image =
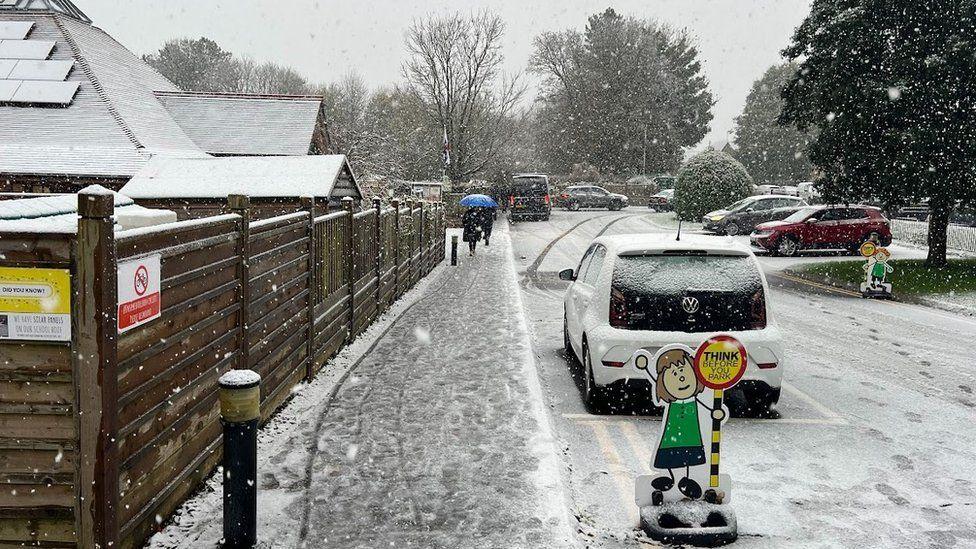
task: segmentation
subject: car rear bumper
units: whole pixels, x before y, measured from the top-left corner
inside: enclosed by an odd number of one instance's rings
[[[604,325],[587,334],[593,361],[593,372],[595,384],[604,386],[633,379],[646,381],[648,377],[644,371],[636,368],[631,359],[633,353],[642,348],[653,354],[663,346],[674,343],[684,344],[695,350],[712,333],[660,332],[621,330]],[[743,379],[757,381],[774,389],[780,387],[783,375],[785,354],[780,330],[774,326],[759,330],[727,332],[743,343],[747,350],[748,364]],[[760,368],[759,364],[776,366]],[[622,366],[608,365],[622,362]]]

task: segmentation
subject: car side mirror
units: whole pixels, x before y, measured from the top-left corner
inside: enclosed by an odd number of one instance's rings
[[[814,217],[812,217],[805,220],[805,223],[809,224],[813,224],[818,222],[818,219]]]
[[[559,271],[558,275],[560,280],[569,281],[575,281],[576,279],[574,269],[570,268]]]

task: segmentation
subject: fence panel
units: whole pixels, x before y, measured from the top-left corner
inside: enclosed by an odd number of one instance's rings
[[[341,211],[315,218],[314,235],[318,269],[317,276],[321,281],[317,295],[314,311],[314,326],[313,347],[315,351],[315,360],[312,368],[316,371],[341,348],[343,343],[348,338],[349,298],[348,282],[345,261],[349,260],[349,253],[346,248],[348,224],[347,219],[348,213]]]
[[[400,207],[398,216],[399,224],[398,242],[399,250],[398,256],[399,260],[397,282],[397,297],[403,295],[411,286],[411,271],[410,267],[411,263],[414,228],[411,215],[412,209],[409,207]]]
[[[238,215],[228,215],[177,224],[171,228],[155,231],[139,230],[119,233],[115,239],[118,261],[160,254],[161,318],[119,335],[117,351],[118,383],[119,520],[121,537],[141,539],[153,531],[156,515],[167,516],[195,488],[197,481],[217,463],[220,429],[216,379],[235,365],[240,319],[238,270],[239,250]]]
[[[396,208],[383,209],[380,218],[381,225],[380,240],[381,244],[380,255],[381,259],[380,272],[381,278],[379,296],[381,307],[384,310],[390,306],[396,298],[397,282],[396,278],[397,270],[397,257]]]
[[[308,352],[307,341],[309,332],[308,315],[311,294],[309,264],[309,255],[312,242],[308,235],[308,212],[298,212],[251,223],[249,238],[249,294],[247,335],[249,342],[248,367],[261,375],[263,417],[268,417],[289,394],[290,389],[306,375],[304,367]]]
[[[0,484],[0,546],[30,546],[43,542],[73,547],[77,541],[75,517],[82,511],[74,496],[78,485],[79,443],[74,416],[77,411],[70,342],[40,342],[0,340]],[[0,239],[0,267],[43,268],[73,270],[71,260],[74,235],[58,234],[5,234]]]

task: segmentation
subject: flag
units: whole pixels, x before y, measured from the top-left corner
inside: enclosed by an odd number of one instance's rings
[[[449,166],[451,164],[450,151],[450,146],[446,129],[444,126],[443,141],[443,150],[442,154],[445,167]]]

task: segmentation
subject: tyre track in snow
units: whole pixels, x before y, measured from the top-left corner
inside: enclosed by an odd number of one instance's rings
[[[314,464],[320,453],[319,439],[329,412],[346,382],[391,330],[395,327],[418,305],[427,303],[430,298],[441,297],[441,292],[452,280],[449,274],[444,273],[446,280],[433,290],[410,305],[379,334],[370,345],[342,375],[330,392],[317,415],[315,424],[306,447],[308,455],[304,473],[305,491],[297,545],[305,548],[309,530],[309,521],[312,509],[313,494],[311,492],[315,472]],[[479,279],[485,268],[483,261],[460,296],[468,293]],[[402,440],[397,436],[397,445],[401,448],[399,457],[403,460],[402,449]],[[406,378],[400,392],[400,405],[405,389]],[[412,501],[411,510],[417,509],[416,503]],[[406,379],[411,375],[407,369]]]
[[[520,279],[520,285],[527,290],[530,284],[545,293],[547,289],[540,283],[538,270],[542,263],[557,243],[587,222],[592,221],[606,217],[613,214],[598,215],[600,216],[591,217],[577,223],[550,241],[543,249],[536,258],[527,268],[524,275]],[[622,221],[632,218],[640,214],[632,214],[618,217],[605,224],[601,229],[593,238],[601,237],[613,225]]]

